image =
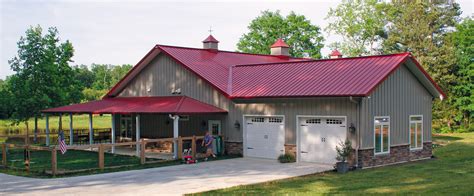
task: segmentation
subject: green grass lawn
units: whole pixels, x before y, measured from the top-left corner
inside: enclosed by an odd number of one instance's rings
[[[434,153],[437,159],[369,169],[353,171],[346,174],[338,174],[334,172],[329,172],[264,183],[206,192],[201,194],[208,195],[235,194],[236,195],[288,195],[339,194],[349,195],[380,194],[404,194],[467,195],[474,195],[474,133],[464,133],[462,134],[450,134],[435,136],[434,139],[435,146]]]
[[[94,115],[93,120],[93,126],[98,129],[105,128],[111,128],[111,115],[105,115],[101,116],[99,115]],[[89,129],[89,115],[73,115],[73,125],[74,129]],[[0,136],[4,130],[19,130],[23,131],[19,134],[23,134],[26,127],[24,123],[20,123],[19,125],[12,125],[12,120],[6,120],[2,119],[0,122]],[[59,120],[59,116],[50,116],[49,119],[49,124],[51,129],[58,129]],[[69,129],[69,117],[70,116],[66,115],[62,117],[62,122],[63,128]],[[38,118],[38,129],[45,129],[45,118]],[[28,121],[29,123],[30,132],[33,133],[34,124],[34,120],[33,118]]]

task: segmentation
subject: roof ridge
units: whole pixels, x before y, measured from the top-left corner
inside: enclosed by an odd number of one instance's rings
[[[228,75],[228,79],[227,90],[229,95],[232,95],[232,90],[233,74],[232,76],[233,71],[232,73],[233,66],[230,66],[229,69]]]
[[[304,61],[298,61],[278,62],[265,63],[245,64],[241,64],[233,65],[233,67],[242,67],[249,66],[268,65],[279,64],[298,63],[318,62],[325,61],[334,61],[343,60],[354,59],[371,58],[382,57],[397,56],[406,55],[408,56],[412,54],[409,52],[405,52],[403,53],[386,54],[380,55],[361,56],[359,57],[350,57],[331,59],[313,59]]]
[[[175,113],[176,112],[180,111],[181,106],[184,101],[184,98],[185,100],[187,96],[181,95],[181,98],[177,105],[175,109]]]
[[[238,54],[248,55],[259,56],[263,56],[270,57],[281,58],[281,57],[273,55],[267,54],[259,54],[249,53],[233,51],[219,50],[216,51],[219,52],[231,53]],[[170,47],[174,48],[189,49],[194,50],[209,51],[209,49],[198,48],[186,47],[180,46],[164,45],[160,44],[156,44],[156,47]],[[305,58],[293,57],[288,58],[291,59],[303,59]]]

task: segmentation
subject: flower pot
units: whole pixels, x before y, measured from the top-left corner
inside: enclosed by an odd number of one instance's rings
[[[337,162],[336,164],[336,168],[338,173],[347,173],[349,169],[349,164],[346,162]]]

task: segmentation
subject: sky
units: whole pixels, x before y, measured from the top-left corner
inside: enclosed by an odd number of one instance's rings
[[[212,25],[212,34],[220,41],[218,49],[235,51],[237,42],[243,34],[248,32],[247,27],[251,20],[260,15],[261,11],[268,10],[273,11],[280,10],[283,16],[292,11],[305,16],[314,24],[324,29],[328,23],[325,18],[330,8],[338,6],[339,0],[327,1],[285,1],[281,0],[267,1],[161,1],[128,0],[112,1],[103,0],[51,1],[33,0],[29,1],[13,0],[0,0],[0,79],[4,79],[8,75],[13,74],[7,62],[17,54],[17,42],[29,26],[40,25],[45,29],[54,26],[58,28],[62,41],[68,40],[72,42],[75,50],[72,64],[130,64],[134,65],[156,44],[172,45],[198,48],[202,47],[202,42],[209,34],[209,30]],[[458,1],[463,12],[462,16],[472,16],[474,9],[474,0]],[[330,35],[322,30],[326,45],[341,39],[336,35]],[[323,55],[329,54],[330,49],[326,46],[322,51]]]

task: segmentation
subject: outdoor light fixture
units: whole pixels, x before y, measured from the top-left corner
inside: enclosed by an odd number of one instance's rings
[[[351,133],[355,133],[356,131],[356,129],[353,123],[351,123],[349,129],[349,130]]]
[[[236,120],[234,124],[234,127],[238,129],[240,128],[240,124],[238,120]]]
[[[204,119],[201,123],[202,128],[203,127],[206,127],[206,121]]]

